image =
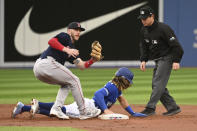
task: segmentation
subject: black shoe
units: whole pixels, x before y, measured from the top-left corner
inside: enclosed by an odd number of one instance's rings
[[[177,109],[172,109],[162,114],[165,116],[169,116],[177,114],[181,112],[181,111],[180,107],[175,108]]]
[[[140,113],[146,114],[148,116],[154,115],[155,114],[155,110],[151,108],[146,108],[141,112]]]

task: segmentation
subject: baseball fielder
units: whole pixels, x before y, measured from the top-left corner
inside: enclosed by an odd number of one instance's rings
[[[85,98],[85,104],[88,109],[95,110],[95,108],[101,110],[103,114],[114,114],[110,109],[114,103],[118,100],[123,108],[130,114],[135,117],[143,117],[147,116],[141,113],[134,112],[130,106],[129,105],[127,101],[123,96],[122,94],[122,90],[124,90],[131,86],[134,74],[127,68],[123,67],[124,68],[120,68],[115,74],[115,77],[110,81],[102,88],[95,92],[94,97],[91,99]],[[33,116],[37,113],[49,116],[50,114],[50,109],[53,107],[54,103],[46,103],[40,102],[36,99],[32,99],[31,106],[24,105],[23,103],[19,102],[18,103],[14,109],[12,115],[14,119],[18,114],[26,111],[31,112],[32,116]],[[65,105],[60,109],[68,116],[74,118],[80,118],[80,113],[76,102],[73,103],[69,105]],[[98,116],[101,112],[96,112],[94,117]]]
[[[74,42],[78,40],[80,36],[81,31],[84,31],[85,29],[81,27],[80,23],[76,22],[73,22],[68,25],[67,33],[62,32],[51,39],[48,41],[49,46],[41,55],[39,59],[37,59],[33,69],[35,75],[40,81],[51,84],[55,84],[60,86],[60,88],[57,95],[56,100],[53,106],[50,111],[50,116],[55,116],[61,119],[70,119],[67,115],[63,113],[61,109],[69,92],[70,89],[71,91],[75,101],[78,106],[79,114],[80,112],[80,117],[82,117],[82,119],[86,119],[95,115],[94,113],[98,111],[98,110],[94,111],[87,109],[86,109],[82,90],[79,78],[71,72],[68,68],[63,65],[67,61],[71,63],[72,64],[74,64],[79,68],[83,70],[89,67],[95,62],[100,60],[102,56],[101,54],[101,50],[102,48],[98,41],[93,42],[92,47],[91,59],[87,61],[83,61],[79,56],[79,51],[75,49]]]

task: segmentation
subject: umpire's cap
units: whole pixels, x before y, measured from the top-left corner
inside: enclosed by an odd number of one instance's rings
[[[134,83],[132,82],[134,75],[128,68],[124,67],[121,68],[119,68],[119,69],[115,74],[115,76],[120,76],[126,78],[130,83],[130,84]]]
[[[140,10],[140,16],[139,14],[138,19],[147,19],[145,18],[152,16],[150,15],[154,14],[154,12],[152,8],[148,6],[144,6],[146,7],[142,7]]]
[[[85,28],[82,28],[79,22],[72,22],[68,25],[68,29],[80,29],[81,31],[85,31]]]

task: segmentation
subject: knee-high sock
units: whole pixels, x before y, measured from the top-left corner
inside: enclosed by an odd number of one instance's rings
[[[32,107],[28,105],[24,105],[22,108],[22,111],[20,112],[30,112],[31,108]]]
[[[38,114],[42,114],[45,115],[50,116],[50,110],[47,110],[43,108],[41,108],[38,113]]]
[[[49,103],[39,102],[39,108],[42,109],[49,110],[49,112],[54,104],[53,102]]]
[[[39,102],[39,108],[40,112],[43,112],[44,115],[48,115],[49,117],[49,115],[48,111],[49,113],[51,109],[54,104],[53,102],[49,103]],[[66,115],[66,108],[64,106],[60,109],[62,109],[62,113],[63,111]],[[43,113],[39,113],[41,114]]]

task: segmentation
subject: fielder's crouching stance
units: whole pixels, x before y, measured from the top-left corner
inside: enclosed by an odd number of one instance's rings
[[[130,114],[135,117],[144,117],[147,115],[140,113],[134,112],[130,106],[129,105],[127,101],[123,96],[121,91],[126,89],[132,85],[133,76],[135,76],[133,74],[128,68],[122,67],[115,74],[114,78],[110,81],[102,88],[95,92],[94,97],[91,99],[85,98],[85,106],[89,108],[87,109],[94,110],[95,108],[101,110],[102,116],[104,115],[109,116],[108,114],[114,114],[110,109],[117,99],[122,107],[123,108]],[[33,117],[36,113],[45,115],[49,116],[50,115],[50,111],[54,103],[46,103],[40,102],[36,99],[32,99],[31,104],[31,106],[27,105],[22,104],[24,103],[18,102],[12,113],[12,118],[14,118],[19,114],[23,112],[30,112]],[[74,103],[73,103],[69,105],[65,105],[60,109],[68,116],[74,118],[80,118],[80,113],[77,105],[75,101]],[[103,117],[100,118],[107,119],[109,118]],[[97,116],[100,115],[101,114],[97,114]],[[96,116],[92,116],[92,117],[96,117]],[[112,116],[115,117],[117,116]]]
[[[67,33],[63,32],[50,39],[48,43],[49,47],[42,53],[40,57],[36,62],[33,70],[35,75],[40,81],[51,84],[55,84],[60,86],[60,88],[57,95],[56,100],[53,106],[50,111],[50,116],[55,116],[61,119],[70,119],[67,115],[62,112],[61,108],[62,108],[67,96],[69,92],[70,89],[72,93],[72,95],[78,106],[78,108],[80,115],[80,119],[87,119],[98,114],[101,111],[97,110],[91,110],[85,107],[84,97],[83,94],[80,81],[78,77],[71,72],[68,68],[63,65],[66,61],[76,65],[76,67],[80,68],[81,69],[85,69],[89,67],[95,62],[101,60],[102,57],[101,52],[102,47],[101,46],[98,41],[93,42],[92,47],[91,59],[87,61],[83,61],[79,56],[79,51],[75,49],[74,43],[79,39],[81,31],[84,31],[85,29],[81,27],[81,25],[77,22],[73,22],[68,25]]]

